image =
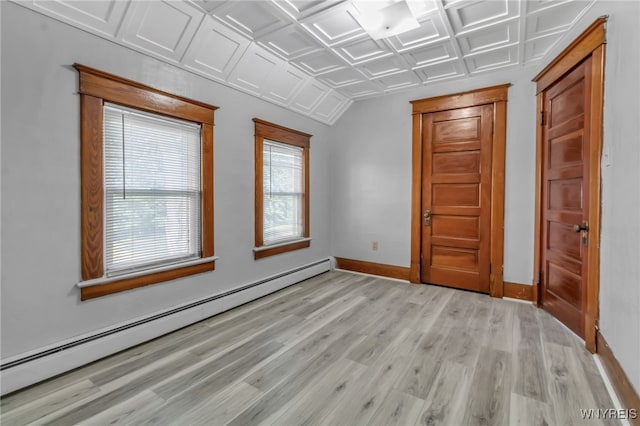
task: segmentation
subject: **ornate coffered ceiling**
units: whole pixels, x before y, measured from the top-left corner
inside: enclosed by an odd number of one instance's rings
[[[361,1],[378,2],[384,7],[395,0],[264,0],[260,1],[168,0],[94,0],[76,1],[54,0],[15,1],[19,4],[110,40],[328,124],[333,124],[354,100],[381,95],[445,80],[454,80],[507,67],[515,67],[539,61],[596,0],[407,0],[420,25],[411,31],[380,40],[372,39],[356,19]]]

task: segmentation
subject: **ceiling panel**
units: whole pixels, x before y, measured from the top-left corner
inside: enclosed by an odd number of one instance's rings
[[[466,0],[441,0],[441,3],[446,7],[448,7],[455,3],[462,2]],[[206,1],[208,0],[204,0]]]
[[[365,80],[363,74],[352,68],[344,67],[344,68],[324,74],[318,78],[330,86],[336,88],[355,83]]]
[[[438,0],[408,0],[407,3],[412,11],[415,17],[419,20],[423,18],[428,14],[438,9]]]
[[[338,55],[351,65],[357,65],[365,62],[392,55],[394,54],[387,45],[381,41],[373,40],[369,38],[366,38],[350,42],[340,47],[336,48]]]
[[[511,18],[515,18],[519,16],[519,2],[512,0],[492,0],[488,1],[478,0],[456,2],[447,7],[447,14],[452,27],[456,34],[486,26],[496,22]]]
[[[133,1],[124,20],[119,36],[120,40],[124,43],[176,62],[180,60],[193,37],[197,29],[205,15],[196,8],[187,3],[167,1],[145,2]]]
[[[332,52],[324,50],[301,57],[291,62],[303,70],[314,76],[333,71],[341,68],[345,66],[345,63],[336,55]]]
[[[366,32],[355,19],[353,15],[353,10],[350,3],[345,2],[336,5],[319,13],[307,17],[301,20],[302,26],[322,43],[329,47],[360,37],[366,37]]]
[[[415,86],[421,83],[420,79],[417,76],[413,71],[404,71],[399,73],[398,73],[376,79],[377,82],[383,86],[384,86],[386,91],[396,90]]]
[[[345,105],[348,100],[346,97],[336,92],[332,92],[326,96],[318,103],[313,112],[313,115],[321,119],[326,121],[330,121]]]
[[[220,81],[226,81],[231,71],[243,55],[251,41],[231,30],[219,22],[210,17],[206,17],[197,32],[183,59],[183,64],[190,69]]]
[[[341,88],[340,91],[345,94],[349,97],[355,99],[362,98],[366,97],[380,94],[384,92],[383,88],[379,85],[373,82],[369,81],[362,82],[346,86]]]
[[[272,0],[274,3],[295,20],[299,20],[314,13],[316,13],[338,3],[339,3],[345,0]]]
[[[297,92],[309,78],[307,75],[290,65],[286,64],[285,66],[276,69],[270,76],[265,84],[264,92],[262,97],[280,105],[286,106],[290,103]]]
[[[463,55],[466,55],[518,42],[519,32],[519,20],[513,20],[506,22],[501,22],[497,24],[477,30],[458,35],[458,39]]]
[[[189,0],[191,1],[195,4],[199,6],[205,11],[210,13],[214,11],[219,7],[225,4],[227,2],[224,0]]]
[[[319,0],[169,0],[165,1],[93,0],[13,0],[18,4],[213,80],[328,124],[334,123],[353,101],[450,79],[460,79],[472,74],[535,63],[544,56],[597,0]],[[364,8],[379,9],[393,1],[406,1],[420,27],[392,37],[373,40],[354,17]]]
[[[265,35],[258,39],[258,43],[265,48],[280,56],[284,59],[288,61],[313,52],[322,50],[322,46],[318,43],[299,26],[297,24],[293,24]]]
[[[412,68],[422,67],[429,64],[437,63],[454,59],[457,57],[451,41],[446,41],[441,43],[423,47],[424,48],[413,49],[405,53],[403,56]]]
[[[415,70],[415,72],[424,83],[429,83],[442,80],[463,77],[465,74],[463,67],[459,60],[450,60],[448,61],[426,66]]]
[[[408,67],[407,63],[400,58],[401,57],[388,57],[368,62],[358,67],[365,76],[369,78],[374,78],[396,73],[406,70]]]
[[[518,58],[518,44],[468,56],[465,58],[468,68],[471,73],[483,72],[517,64]]]
[[[52,15],[65,21],[84,28],[88,28],[98,33],[113,37],[115,36],[122,21],[125,12],[129,5],[129,1],[110,0],[104,1],[83,2],[77,1],[63,1],[41,0],[32,2],[34,7],[39,9],[47,14]]]
[[[450,37],[440,14],[436,13],[428,16],[420,22],[420,27],[402,34],[389,38],[388,41],[397,52],[403,52],[411,49],[415,49]]]
[[[310,114],[323,98],[325,96],[329,93],[329,88],[320,82],[310,79],[309,79],[299,92],[295,96],[290,105],[292,109],[301,113]]]
[[[527,64],[538,60],[545,56],[551,49],[560,39],[560,35],[556,34],[540,37],[526,42],[524,49],[524,60]]]
[[[270,75],[275,69],[283,65],[284,62],[278,57],[254,44],[253,43],[242,57],[228,79],[228,83],[232,85],[257,96],[260,96],[264,90],[265,84],[269,81]]]
[[[529,13],[533,12],[552,6],[556,5],[563,2],[567,1],[569,0],[530,0],[526,2],[526,11]]]
[[[213,10],[212,15],[235,30],[249,37],[256,39],[270,32],[285,26],[289,22],[285,14],[271,2],[263,1],[228,1]]]
[[[527,20],[527,37],[531,38],[565,31],[572,26],[586,8],[591,2],[575,1],[570,2],[556,3],[553,6],[538,10],[530,14]]]

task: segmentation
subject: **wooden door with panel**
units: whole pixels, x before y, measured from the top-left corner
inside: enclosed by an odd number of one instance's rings
[[[490,283],[491,197],[493,120],[493,105],[489,104],[432,113],[423,114],[423,160],[422,205],[423,209],[421,278],[423,282],[489,293]]]
[[[586,299],[589,233],[589,189],[589,163],[588,158],[590,138],[589,131],[591,88],[591,56],[543,92],[544,109],[542,171],[542,210],[541,214],[542,238],[541,268],[542,278],[541,305],[577,334],[584,338],[584,318],[586,310]]]

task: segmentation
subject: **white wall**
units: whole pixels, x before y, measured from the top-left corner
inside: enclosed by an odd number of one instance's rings
[[[506,161],[505,237],[504,280],[532,284],[535,152],[535,86],[531,81],[532,69],[518,67],[466,79],[446,82],[393,95],[356,102],[339,120],[332,129],[331,146],[331,203],[332,254],[336,256],[403,266],[410,265],[411,179],[411,100],[420,99],[507,83],[512,83],[508,95]],[[371,241],[379,241],[379,249],[372,252]]]
[[[604,134],[605,152],[609,152],[610,160],[603,168],[603,188],[601,258],[600,319],[601,330],[638,393],[640,393],[640,82],[640,2],[626,2],[622,4],[603,5],[601,14],[610,13],[607,34]]]
[[[384,97],[356,102],[331,129],[331,249],[334,256],[405,266],[410,264],[411,114],[410,100],[430,97],[510,82],[507,123],[504,280],[531,284],[533,269],[533,246],[535,167],[535,85],[530,81],[537,73],[599,16],[608,14],[605,83],[604,151],[603,163],[600,316],[601,330],[636,389],[640,391],[640,71],[639,59],[640,49],[640,3],[633,1],[602,1],[595,4],[570,33],[536,66],[528,69],[514,68],[461,81],[452,81]],[[371,243],[379,240],[379,251],[371,251]]]
[[[529,284],[532,279],[535,141],[535,100],[532,78],[543,65],[530,69],[516,68],[356,103],[331,130],[318,123],[162,63],[7,2],[0,2],[1,18],[1,178],[1,326],[3,359],[122,321],[196,299],[331,255],[406,266],[410,265],[411,100],[510,82],[507,135],[505,246],[505,280]],[[76,284],[80,278],[79,113],[76,72],[69,66],[76,61],[188,97],[217,105],[215,137],[215,188],[216,254],[221,256],[214,272],[80,303]],[[639,2],[599,2],[542,63],[547,63],[599,15],[609,14],[605,96],[604,145],[611,159],[603,168],[600,318],[602,332],[636,388],[640,390],[640,112],[639,99],[640,6]],[[258,261],[253,261],[253,131],[251,118],[255,116],[312,133],[311,166],[312,248]],[[371,251],[372,240],[380,241],[379,251]]]
[[[219,292],[324,258],[329,257],[327,141],[328,127],[317,122],[181,70],[38,14],[15,4],[2,2],[1,26],[2,96],[2,192],[1,326],[3,359],[131,319],[215,294]],[[219,106],[215,116],[215,253],[220,257],[213,272],[82,302],[76,284],[80,279],[80,163],[78,74],[71,66],[75,61],[173,93]],[[311,142],[311,235],[313,239],[310,248],[254,261],[252,249],[254,240],[253,116],[313,134]]]
[[[609,15],[606,33],[607,40],[606,51],[604,105],[604,140],[602,170],[602,207],[600,301],[600,330],[637,391],[640,392],[640,82],[640,3],[636,1],[604,1],[596,4],[578,24],[544,60],[548,62],[595,20],[598,16]]]

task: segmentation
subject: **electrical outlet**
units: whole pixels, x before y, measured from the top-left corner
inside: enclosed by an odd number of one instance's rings
[[[377,251],[378,249],[378,241],[373,241],[372,244],[372,249],[373,251]]]

